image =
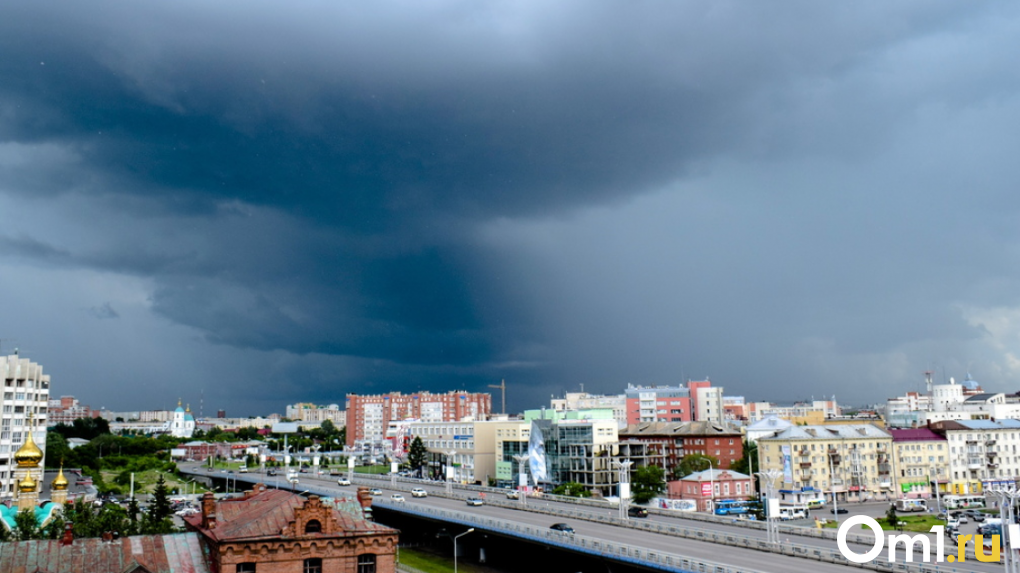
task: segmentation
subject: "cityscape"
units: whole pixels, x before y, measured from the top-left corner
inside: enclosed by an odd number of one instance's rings
[[[0,537],[0,573],[430,573],[601,572],[835,573],[850,567],[897,573],[1020,571],[1020,211],[1017,161],[1019,5],[957,2],[842,3],[685,0],[681,2],[392,0],[368,3],[238,1],[117,2],[0,4]]]

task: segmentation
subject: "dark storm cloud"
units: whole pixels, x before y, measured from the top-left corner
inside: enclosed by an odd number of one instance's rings
[[[285,6],[270,2],[100,3],[53,7],[30,3],[0,9],[0,192],[35,210],[60,214],[19,232],[0,231],[0,254],[10,259],[152,279],[150,309],[178,324],[196,328],[210,341],[237,348],[349,357],[377,365],[345,363],[347,375],[308,357],[332,376],[309,377],[307,363],[283,370],[313,381],[309,392],[325,396],[338,383],[447,390],[451,384],[477,387],[513,368],[519,384],[548,387],[550,376],[625,374],[628,368],[649,380],[677,370],[669,344],[697,344],[711,326],[694,335],[673,330],[650,345],[657,357],[648,360],[637,345],[617,364],[607,369],[620,321],[638,315],[654,326],[673,297],[705,295],[691,315],[715,325],[712,341],[760,337],[761,330],[728,336],[736,312],[770,324],[782,308],[792,337],[821,320],[841,325],[845,347],[863,351],[911,336],[891,325],[878,336],[860,336],[869,324],[843,320],[881,292],[830,267],[806,288],[789,288],[789,276],[811,273],[820,252],[807,247],[794,263],[774,264],[789,239],[840,228],[838,218],[812,217],[820,212],[850,213],[854,189],[833,200],[810,185],[749,184],[724,190],[731,203],[682,223],[705,234],[684,236],[684,269],[656,265],[654,279],[677,287],[636,301],[635,286],[617,276],[589,286],[585,272],[555,284],[596,239],[567,250],[543,272],[535,256],[517,266],[501,248],[480,238],[494,221],[522,222],[538,217],[567,221],[584,206],[617,204],[706,174],[725,161],[768,164],[806,155],[824,161],[872,160],[912,122],[928,125],[917,113],[985,105],[990,92],[1014,93],[994,55],[985,70],[969,69],[961,86],[909,68],[919,51],[973,49],[961,43],[1000,19],[999,9],[929,2],[853,7],[804,2],[769,5],[730,3],[380,3],[354,9],[324,1]],[[767,196],[759,211],[798,230],[787,237],[756,225],[739,201]],[[635,240],[597,253],[625,267],[647,247]],[[694,213],[712,201],[684,189],[678,214]],[[802,302],[825,299],[818,292],[841,297],[839,310],[808,311]],[[705,284],[680,276],[687,268],[729,279]],[[552,341],[565,338],[578,348],[568,360]],[[606,298],[594,301],[573,291],[606,287]],[[623,226],[618,239],[641,235],[641,224]],[[856,196],[881,205],[885,188]],[[905,270],[888,289],[904,298]],[[871,264],[851,247],[840,259]],[[748,276],[733,271],[735,259],[747,260]],[[933,324],[954,322],[941,312]],[[655,239],[670,245],[680,234]],[[727,216],[745,226],[727,228]],[[895,232],[877,234],[895,243]]]

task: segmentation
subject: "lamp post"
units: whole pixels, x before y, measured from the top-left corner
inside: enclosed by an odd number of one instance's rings
[[[782,474],[781,470],[773,469],[757,472],[766,491],[765,499],[766,503],[765,510],[767,530],[767,538],[769,543],[775,544],[779,544],[778,517],[773,510],[778,508],[778,500],[772,501],[775,497],[775,482]]]
[[[937,509],[938,513],[942,512],[941,500],[939,490],[939,479],[938,481],[939,468],[937,468],[933,465],[931,465],[932,474],[932,478],[934,486],[937,504]]]
[[[1020,573],[1020,560],[1015,552],[1012,544],[1013,540],[1009,538],[1007,531],[1008,526],[1014,523],[1015,514],[1014,505],[1020,496],[1020,492],[1012,487],[993,486],[986,489],[986,493],[990,494],[999,501],[1001,529],[1000,543],[1003,543],[1004,551],[1004,572],[1009,573]]]
[[[709,467],[710,487],[710,512],[714,513],[714,499],[715,495],[714,482],[714,474],[712,462],[708,460]]]
[[[830,482],[832,491],[833,505],[833,515],[836,522],[839,522],[839,517],[837,501],[837,496],[835,486],[835,474],[833,468],[833,453],[828,455],[829,460],[830,478]]]
[[[629,484],[629,469],[633,463],[633,460],[619,461],[613,460],[612,465],[619,470],[618,484],[620,520],[627,520],[627,501],[630,497]]]
[[[454,551],[454,573],[457,573],[458,569],[458,559],[457,540],[461,537],[473,532],[476,529],[470,528],[462,533],[453,537]]]
[[[456,450],[451,450],[443,453],[447,456],[446,473],[446,491],[447,495],[452,495],[453,482],[452,480],[454,472],[453,457],[457,454]]]

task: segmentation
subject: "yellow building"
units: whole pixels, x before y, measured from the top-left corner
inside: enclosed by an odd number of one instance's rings
[[[871,424],[833,425],[793,426],[779,431],[771,437],[758,438],[758,465],[763,470],[777,469],[781,474],[780,490],[819,491],[831,498],[834,492],[838,501],[867,499],[877,497],[889,497],[892,492],[892,468],[891,457],[892,435]]]
[[[941,494],[949,493],[949,448],[947,438],[927,428],[889,430],[893,437],[893,462],[896,486],[895,490],[898,496],[909,498],[930,498],[932,494],[931,481],[938,481]]]

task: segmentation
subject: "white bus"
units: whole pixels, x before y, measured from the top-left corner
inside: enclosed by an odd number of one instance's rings
[[[926,500],[922,499],[902,499],[896,500],[895,504],[897,511],[906,512],[923,512],[928,510]]]
[[[950,495],[942,497],[942,501],[945,508],[950,509],[982,508],[986,506],[986,502],[984,496],[976,495]]]

